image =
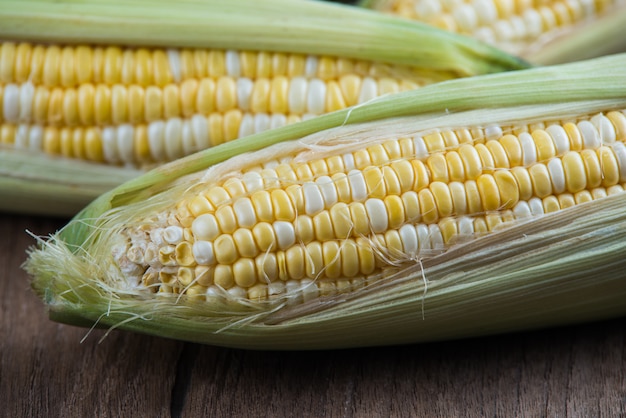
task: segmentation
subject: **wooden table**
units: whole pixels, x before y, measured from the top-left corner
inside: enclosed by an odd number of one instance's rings
[[[24,230],[44,235],[62,226],[64,221],[0,214],[0,417],[193,417],[200,416],[351,417],[447,417],[464,416],[591,417],[624,415],[626,407],[626,319],[539,331],[451,342],[395,347],[308,352],[258,352],[211,347],[116,331],[100,341],[104,333],[57,324],[48,320],[43,305],[29,289],[27,276],[20,268],[27,247],[34,243]]]

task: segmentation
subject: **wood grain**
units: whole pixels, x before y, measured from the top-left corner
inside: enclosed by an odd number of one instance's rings
[[[34,241],[24,230],[44,235],[62,226],[64,221],[0,214],[0,416],[13,417],[71,416],[118,417],[264,416],[283,417],[481,417],[609,417],[626,415],[626,390],[625,319],[547,330],[451,342],[405,346],[334,351],[288,352],[244,351],[191,344],[135,334],[114,331],[100,342],[104,331],[94,331],[82,342],[88,331],[48,321],[43,305],[29,289],[28,278],[20,268],[26,249]]]

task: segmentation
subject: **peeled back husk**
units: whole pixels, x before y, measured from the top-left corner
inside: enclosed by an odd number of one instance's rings
[[[398,344],[458,338],[602,319],[626,314],[623,298],[626,294],[624,251],[626,247],[626,193],[618,194],[512,224],[487,235],[453,245],[445,251],[420,257],[386,269],[380,277],[358,290],[291,303],[288,296],[256,301],[225,297],[189,298],[183,295],[152,293],[126,280],[113,260],[112,245],[121,231],[173,205],[199,184],[208,184],[270,159],[302,152],[303,157],[349,149],[386,138],[426,132],[453,126],[487,126],[491,124],[566,119],[576,114],[626,108],[626,54],[581,63],[450,81],[415,91],[384,97],[351,110],[341,111],[214,148],[156,169],[102,196],[78,215],[68,226],[32,250],[24,268],[33,276],[32,286],[48,306],[52,320],[78,325],[121,329],[222,346],[263,349],[317,349]]]

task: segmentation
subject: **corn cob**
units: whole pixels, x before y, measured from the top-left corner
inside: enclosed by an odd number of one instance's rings
[[[49,154],[115,165],[123,164],[138,167],[172,160],[199,150],[244,136],[371,100],[378,96],[411,89],[451,77],[450,74],[421,71],[404,66],[390,66],[363,60],[358,61],[324,56],[227,50],[181,49],[122,49],[118,47],[47,46],[5,42],[0,47],[0,63],[6,68],[0,75],[0,99],[4,105],[0,117],[0,143]]]
[[[548,64],[589,58],[618,51],[623,51],[626,46],[620,34],[626,18],[626,2],[619,0],[600,1],[554,0],[536,2],[522,1],[499,1],[483,0],[454,2],[433,0],[367,0],[362,2],[363,7],[423,22],[453,32],[476,38],[536,63]]]
[[[576,64],[450,81],[385,98],[365,105],[224,144],[158,168],[100,197],[51,240],[32,250],[25,268],[34,276],[33,287],[46,300],[54,320],[91,326],[95,324],[214,344],[253,348],[320,348],[391,344],[459,337],[601,318],[624,313],[623,256],[626,215],[622,209],[626,176],[626,55]]]
[[[139,1],[114,3],[101,1],[67,2],[30,0],[6,2],[0,17],[0,75],[0,146],[13,156],[24,150],[97,163],[143,169],[243,136],[351,106],[382,96],[451,78],[527,67],[522,61],[477,42],[358,9],[312,3],[290,4],[272,0],[261,4],[244,0],[170,3]],[[72,215],[82,206],[68,204],[58,212]],[[84,204],[97,195],[85,190],[82,200]],[[5,201],[0,208],[13,209],[13,202]],[[69,162],[55,159],[50,164],[61,165]],[[181,24],[194,30],[179,30]],[[29,174],[16,173],[18,177],[27,178]],[[110,187],[118,184],[111,176]]]
[[[381,274],[385,268],[440,251],[459,239],[496,230],[504,223],[555,211],[623,191],[622,183],[626,180],[626,146],[615,138],[626,141],[626,113],[612,110],[606,114],[584,115],[563,124],[537,122],[530,126],[489,126],[483,129],[451,131],[446,130],[423,136],[394,139],[353,151],[298,163],[274,161],[242,171],[242,175],[214,185],[209,184],[178,202],[177,207],[148,218],[122,232],[121,249],[115,251],[114,264],[127,274],[131,285],[141,284],[154,291],[209,297],[224,292],[253,302],[279,296],[294,288],[295,298],[308,298],[356,290]]]

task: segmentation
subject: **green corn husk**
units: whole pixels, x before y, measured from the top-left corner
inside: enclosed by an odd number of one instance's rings
[[[87,43],[138,46],[177,47],[194,47],[317,54],[378,61],[393,65],[410,65],[426,75],[431,73],[435,80],[525,68],[529,65],[517,58],[475,41],[424,26],[368,11],[336,5],[311,2],[233,0],[229,1],[214,0],[154,1],[141,0],[123,1],[93,0],[71,1],[33,0],[8,0],[0,8],[0,40],[79,44]],[[110,169],[94,164],[87,165],[68,160],[50,159],[43,168],[45,160],[34,162],[31,169],[25,159],[14,173],[3,169],[0,194],[16,195],[14,185],[18,182],[25,184],[29,194],[22,193],[0,206],[4,210],[36,212],[71,216],[102,192],[120,184],[120,177],[127,179],[128,172],[103,176]],[[81,170],[83,179],[89,183],[98,183],[106,189],[85,188],[63,187],[64,179],[49,177],[60,186],[56,193],[40,194],[41,184],[24,183],[38,167],[54,172]],[[0,153],[0,167],[14,166],[12,154]],[[48,212],[45,208],[53,206],[55,210]]]
[[[399,266],[374,283],[356,292],[316,298],[293,306],[280,299],[256,302],[225,299],[196,300],[176,295],[146,293],[122,281],[112,261],[110,245],[116,232],[176,200],[210,168],[207,177],[213,179],[268,158],[310,149],[314,154],[332,147],[343,147],[391,136],[425,132],[444,127],[566,118],[573,114],[626,107],[626,54],[586,62],[450,81],[405,93],[384,97],[364,105],[225,144],[166,165],[133,180],[98,198],[61,231],[31,250],[25,268],[33,277],[32,287],[48,306],[51,319],[71,324],[129,330],[171,338],[225,346],[261,349],[317,349],[398,344],[467,337],[602,319],[625,314],[626,281],[624,252],[626,248],[626,193],[619,194],[518,223],[472,241],[453,246],[447,251]]]
[[[528,59],[537,64],[546,65],[582,60],[626,51],[626,40],[623,35],[623,29],[626,24],[626,2],[622,2],[618,9],[605,14],[600,18],[591,22],[583,22],[571,30],[551,39],[544,44],[540,44],[528,53]]]
[[[142,171],[136,169],[95,164],[79,161],[68,161],[62,158],[55,158],[38,153],[0,147],[0,211],[12,211],[22,213],[56,216],[69,216],[72,211],[68,208],[80,208],[85,206],[95,198],[122,183],[140,175]]]
[[[565,24],[554,28],[538,37],[517,41],[498,41],[494,45],[506,51],[524,58],[535,64],[542,65],[551,65],[587,59],[626,51],[626,39],[623,35],[623,28],[626,23],[626,3],[622,0],[616,0],[613,5],[605,4],[606,10],[599,14],[587,17],[578,22]],[[393,13],[389,9],[390,0],[362,0],[356,3],[363,8]],[[525,25],[523,10],[515,13]],[[589,7],[594,8],[594,4],[586,4],[580,7]],[[538,4],[534,8],[536,9],[544,4]],[[420,4],[416,0],[414,4]]]

